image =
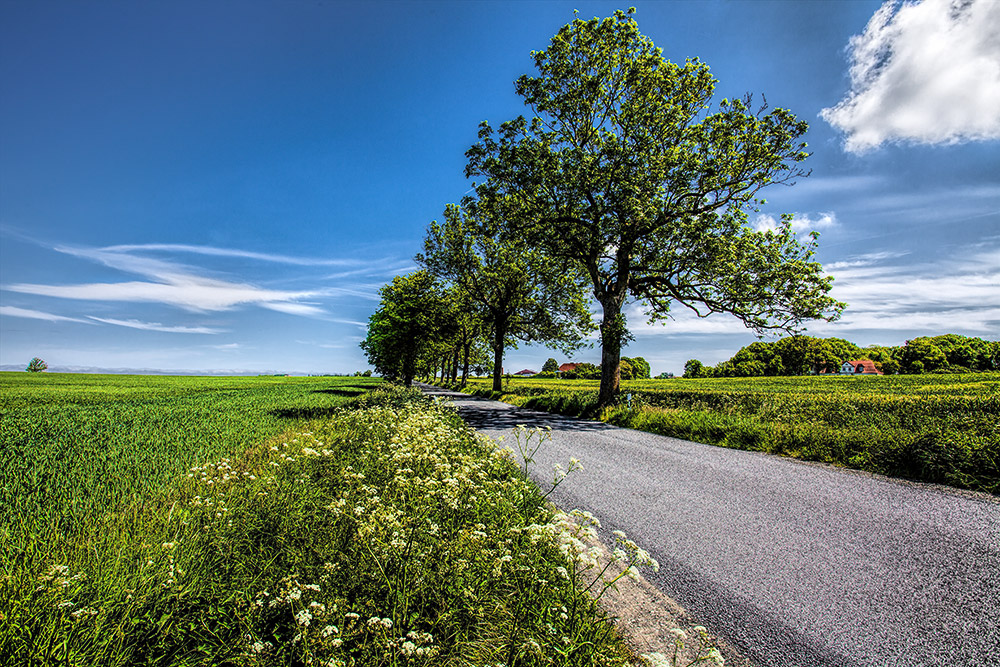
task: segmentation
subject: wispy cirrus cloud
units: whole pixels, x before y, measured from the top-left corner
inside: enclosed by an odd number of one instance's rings
[[[123,320],[111,318],[105,318],[93,316],[89,316],[90,319],[106,324],[142,330],[173,333],[196,334],[216,334],[223,333],[225,330],[208,327],[174,326],[155,323],[143,322],[135,319]]]
[[[195,312],[228,310],[241,305],[254,305],[274,310],[300,315],[322,315],[325,311],[317,305],[301,302],[302,299],[312,299],[326,294],[323,290],[301,291],[270,290],[251,285],[179,275],[163,278],[163,282],[148,282],[136,281],[117,283],[95,283],[72,285],[14,284],[7,287],[9,291],[40,296],[95,301],[146,303],[162,303]]]
[[[995,337],[1000,329],[1000,238],[959,249],[955,254],[932,263],[910,264],[892,263],[907,253],[889,251],[864,254],[826,265],[826,269],[836,277],[831,296],[847,303],[848,307],[837,322],[807,322],[809,334],[851,337],[857,332],[885,332],[885,342],[891,342],[901,336],[954,332]],[[674,305],[675,319],[664,324],[647,324],[645,308],[634,304],[627,311],[630,330],[638,336],[745,334],[749,331],[734,317],[722,314],[700,319],[683,306]]]
[[[148,256],[149,252],[169,252],[241,258],[298,265],[323,266],[358,266],[359,260],[322,260],[275,255],[231,249],[177,244],[146,244],[109,246],[97,248],[60,245],[53,248],[58,252],[99,263],[116,270],[141,276],[147,280],[116,282],[97,282],[63,285],[20,283],[5,286],[6,290],[25,294],[78,300],[165,304],[196,312],[219,311],[249,305],[300,316],[321,317],[327,313],[315,300],[325,297],[347,295],[374,298],[375,290],[367,285],[350,285],[320,289],[290,290],[274,289],[213,276],[205,269],[175,260]]]
[[[889,0],[875,12],[862,34],[852,37],[849,43],[851,90],[836,106],[822,110],[819,116],[846,134],[845,148],[850,152],[864,153],[886,142],[899,141],[928,144],[943,144],[1000,138],[1000,31],[1000,4],[994,0],[966,0],[960,3],[947,0],[924,0],[918,3]]]
[[[191,244],[125,244],[104,247],[100,249],[102,252],[118,254],[130,254],[148,252],[188,253],[210,256],[248,259],[266,262],[303,266],[347,267],[367,265],[369,262],[359,259],[326,258],[305,257],[250,251],[239,249]]]
[[[826,264],[824,268],[827,273],[853,268],[871,266],[888,260],[905,256],[910,253],[903,251],[880,251],[882,252],[869,253],[853,256],[843,260]]]
[[[90,324],[95,324],[86,319],[72,317],[62,316],[41,311],[9,306],[0,306],[0,316],[5,316],[48,321],[53,322],[68,322]]]

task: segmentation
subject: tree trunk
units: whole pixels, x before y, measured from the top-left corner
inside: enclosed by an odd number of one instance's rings
[[[493,382],[493,391],[498,392],[502,391],[503,357],[504,350],[505,328],[498,325],[495,330],[495,334],[493,343],[494,357]]]
[[[461,384],[462,387],[466,387],[468,382],[470,360],[471,348],[472,344],[471,341],[467,341],[463,347],[463,351],[464,355],[463,360],[463,370]]]
[[[414,353],[405,353],[403,361],[403,374],[404,386],[411,388],[415,372],[414,368],[415,364]]]
[[[460,350],[457,345],[454,349],[451,372],[451,379],[452,383],[457,382],[459,365],[460,357]]]
[[[601,410],[612,404],[619,393],[620,385],[621,344],[624,332],[624,323],[621,317],[621,304],[612,299],[602,302],[603,310],[603,319],[600,326],[602,346],[601,363],[601,381],[597,409]]]

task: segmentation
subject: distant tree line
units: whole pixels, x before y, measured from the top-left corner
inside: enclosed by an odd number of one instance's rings
[[[533,376],[538,378],[585,379],[601,379],[601,366],[587,362],[579,363],[571,370],[559,372],[559,363],[551,357],[544,364],[541,372]],[[622,381],[644,379],[649,379],[651,375],[651,369],[649,363],[642,357],[631,358],[623,356],[620,360],[620,377]]]
[[[418,261],[422,269],[385,285],[362,347],[379,374],[408,384],[418,377],[439,375],[463,383],[476,368],[492,369],[494,391],[500,389],[505,351],[522,343],[540,343],[569,353],[583,345],[588,334],[599,329],[601,362],[575,373],[600,378],[598,408],[614,402],[623,378],[649,375],[620,353],[632,338],[624,313],[627,302],[639,303],[651,320],[669,321],[672,307],[683,306],[702,316],[723,312],[732,314],[755,332],[798,332],[809,319],[835,320],[845,305],[829,297],[832,280],[813,259],[818,235],[797,238],[789,215],[773,230],[756,230],[748,220],[762,202],[758,193],[771,184],[790,184],[809,173],[798,165],[808,157],[803,140],[808,125],[785,109],[756,105],[750,97],[713,102],[715,81],[706,65],[696,59],[672,64],[638,28],[630,9],[603,19],[575,20],[561,28],[546,50],[532,52],[537,76],[523,75],[514,83],[529,112],[494,127],[484,122],[467,154],[466,177],[475,179],[470,197],[445,207],[442,220],[430,223]],[[600,313],[600,322],[592,322],[591,309]]]
[[[698,359],[691,359],[685,364],[684,377],[740,377],[801,375],[815,373],[835,373],[845,361],[869,359],[885,374],[916,374],[932,372],[950,373],[1000,370],[1000,341],[991,341],[954,334],[946,334],[933,337],[919,337],[907,341],[901,346],[871,346],[862,348],[849,341],[839,338],[819,338],[801,335],[783,338],[773,342],[758,341],[740,349],[732,358],[713,367],[704,365]]]

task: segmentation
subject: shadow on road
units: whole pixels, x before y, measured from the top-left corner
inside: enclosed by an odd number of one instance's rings
[[[510,430],[520,425],[530,428],[544,428],[548,426],[566,431],[589,431],[593,432],[610,430],[616,428],[604,423],[558,415],[516,407],[488,399],[457,392],[447,391],[433,386],[420,384],[419,388],[430,395],[451,400],[458,413],[469,426],[479,430]]]

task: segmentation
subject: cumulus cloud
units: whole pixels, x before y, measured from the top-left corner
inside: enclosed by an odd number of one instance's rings
[[[851,152],[862,153],[888,142],[900,141],[927,144],[943,144],[1000,138],[1000,3],[995,0],[924,0],[918,3],[889,0],[875,12],[862,34],[852,37],[849,44],[851,91],[836,106],[821,110],[821,117],[846,135],[845,149]]]
[[[159,323],[151,323],[139,321],[134,319],[124,320],[109,318],[102,318],[94,316],[88,316],[93,320],[103,323],[118,326],[143,330],[155,331],[173,333],[198,334],[215,334],[222,333],[223,330],[207,327],[172,326]]]
[[[797,233],[816,231],[832,228],[838,225],[835,213],[831,212],[822,212],[816,218],[807,214],[795,213],[792,220],[792,230]],[[780,225],[780,219],[768,214],[759,214],[752,223],[753,227],[758,231],[776,231]]]
[[[84,319],[62,316],[35,310],[8,306],[0,306],[0,315],[14,317],[43,320],[53,322],[72,322],[77,323],[94,324],[91,321]]]

